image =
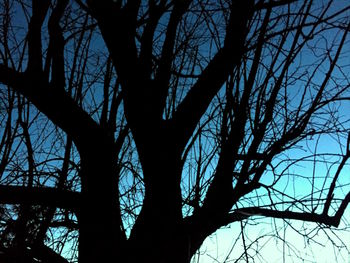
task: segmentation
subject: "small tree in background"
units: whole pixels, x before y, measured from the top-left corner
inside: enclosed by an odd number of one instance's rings
[[[321,226],[338,227],[350,199],[349,187],[344,174],[349,156],[348,121],[344,107],[349,95],[347,40],[350,7],[339,1],[266,1],[262,0],[220,1],[67,1],[30,1],[4,0],[1,5],[0,80],[1,84],[1,184],[0,188],[2,257],[9,262],[18,261],[65,262],[69,260],[83,262],[189,262],[206,238],[222,227],[234,222],[241,222],[257,216],[313,222]],[[308,162],[311,168],[304,174],[294,173],[294,167]],[[321,150],[327,138],[327,151]],[[248,263],[247,249],[243,257]]]

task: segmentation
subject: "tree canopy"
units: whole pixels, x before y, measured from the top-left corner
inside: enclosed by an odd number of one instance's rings
[[[281,219],[293,225],[294,220],[314,223],[315,229],[336,228],[342,223],[350,226],[343,216],[350,201],[349,172],[350,143],[349,108],[349,48],[350,4],[340,0],[231,0],[209,1],[123,0],[2,0],[0,7],[0,262],[178,262],[190,262],[206,238],[221,228],[235,222],[244,223],[259,217]],[[242,233],[244,252],[241,259],[247,262],[253,257]],[[343,249],[334,242],[335,248]]]

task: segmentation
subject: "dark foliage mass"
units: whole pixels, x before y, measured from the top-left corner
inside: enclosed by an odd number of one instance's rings
[[[1,0],[0,8],[0,262],[122,262],[187,263],[195,258],[205,239],[223,227],[236,222],[240,225],[243,252],[231,257],[238,262],[264,262],[259,255],[259,242],[245,238],[244,227],[260,218],[275,219],[292,226],[294,222],[309,222],[315,231],[334,231],[338,227],[348,227],[344,214],[350,201],[348,160],[350,156],[348,103],[350,87],[349,48],[350,4],[341,0],[220,0],[216,1],[176,0],[123,1],[119,0]],[[289,244],[276,227],[273,237]],[[328,235],[336,250],[349,249],[335,241]],[[316,235],[301,234],[310,242]]]

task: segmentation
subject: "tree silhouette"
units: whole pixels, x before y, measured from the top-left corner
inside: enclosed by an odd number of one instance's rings
[[[67,262],[78,256],[78,262],[189,262],[206,238],[223,226],[258,216],[307,221],[337,227],[350,200],[349,188],[342,178],[350,154],[347,121],[341,109],[348,99],[349,85],[345,61],[350,7],[337,1],[249,0],[225,1],[173,1],[67,0],[43,1],[3,0],[1,6],[1,41],[0,56],[1,107],[0,180],[2,260],[9,262]],[[335,138],[341,153],[324,153],[316,151],[305,157],[292,157],[306,142],[316,149],[321,138]],[[289,169],[306,161],[312,161],[312,166],[334,167],[324,174],[314,175],[319,171],[311,168],[308,174],[293,174]],[[289,192],[291,186],[285,181],[303,178],[308,182],[305,188]]]

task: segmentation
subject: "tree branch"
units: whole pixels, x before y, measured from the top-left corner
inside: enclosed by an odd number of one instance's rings
[[[189,6],[193,0],[187,0],[185,1],[175,1],[174,7],[170,17],[166,33],[158,68],[155,79],[156,84],[157,92],[156,98],[158,99],[159,107],[158,113],[161,118],[166,103],[166,99],[168,92],[169,86],[169,82],[171,75],[171,66],[173,62],[174,48],[177,30],[177,29],[182,17]]]
[[[174,124],[177,130],[181,131],[181,134],[179,142],[181,144],[185,144],[193,132],[199,120],[206,110],[211,101],[220,89],[234,69],[240,62],[244,52],[244,47],[247,31],[247,24],[251,17],[253,6],[253,1],[235,1],[232,8],[229,24],[226,31],[226,35],[224,45],[217,53],[208,65],[204,70],[199,78],[179,106],[173,117]]]
[[[19,204],[40,205],[51,206],[69,209],[78,209],[80,204],[81,198],[80,193],[76,192],[61,190],[53,188],[37,188],[39,187],[31,188],[19,186],[10,186],[0,185],[0,203],[5,204]]]
[[[27,73],[21,73],[4,65],[0,65],[0,83],[2,83],[9,86],[26,97],[30,101],[55,124],[57,125],[68,134],[71,135],[73,140],[81,153],[85,153],[92,144],[91,136],[95,135],[102,132],[98,125],[84,110],[80,108],[68,94],[63,90],[54,88],[47,82],[43,76],[38,76]],[[101,138],[101,136],[96,136],[96,138]]]
[[[50,40],[48,51],[49,55],[47,59],[52,60],[51,82],[54,83],[55,87],[63,89],[65,85],[64,59],[64,40],[62,28],[61,28],[59,23],[68,4],[68,0],[61,0],[57,2],[57,3],[49,19],[48,25]],[[46,64],[49,68],[50,63]]]
[[[295,212],[286,210],[282,211],[275,210],[255,207],[238,209],[228,215],[227,218],[221,223],[226,223],[226,224],[242,220],[254,216],[260,216],[276,218],[298,220],[317,223],[324,224],[330,226],[338,227],[340,222],[341,217],[345,210],[345,208],[348,204],[350,200],[350,192],[343,201],[342,204],[334,216],[329,216],[324,214],[320,214],[303,212]]]
[[[326,215],[327,215],[331,204],[331,202],[334,196],[334,192],[336,185],[337,179],[338,181],[339,176],[347,161],[350,157],[349,143],[350,141],[350,133],[348,134],[347,143],[346,154],[344,155],[342,160],[338,167],[338,168],[332,181],[330,186],[326,200],[324,207],[323,214]]]
[[[284,5],[290,4],[297,1],[298,0],[271,0],[267,2],[264,1],[266,0],[260,0],[255,6],[255,8],[256,10],[267,9]]]
[[[266,32],[270,16],[271,8],[266,13],[260,31],[258,39],[259,44],[255,53],[252,67],[247,81],[245,84],[241,101],[238,106],[239,110],[233,122],[230,133],[227,140],[224,141],[213,181],[209,187],[201,210],[206,210],[203,214],[226,214],[238,199],[240,194],[246,193],[250,188],[243,185],[240,190],[233,193],[232,183],[233,171],[236,163],[234,161],[238,159],[236,156],[239,150],[239,148],[245,136],[245,129],[247,118],[247,111],[250,109],[249,100],[254,84],[254,80],[256,76],[263,46],[263,37]],[[257,149],[254,151],[249,151],[247,156],[252,156],[256,155]],[[240,174],[240,178],[244,178],[247,176],[244,172]],[[251,162],[247,158],[244,163]]]
[[[26,247],[24,251],[12,248],[8,248],[0,247],[0,261],[3,262],[40,262],[63,263],[68,263],[70,262],[47,246],[43,245],[36,246]]]
[[[40,72],[42,69],[42,55],[41,32],[41,28],[49,8],[50,1],[33,0],[32,3],[33,4],[32,9],[32,16],[28,28],[28,36],[27,34],[28,42],[28,70],[32,72]]]

